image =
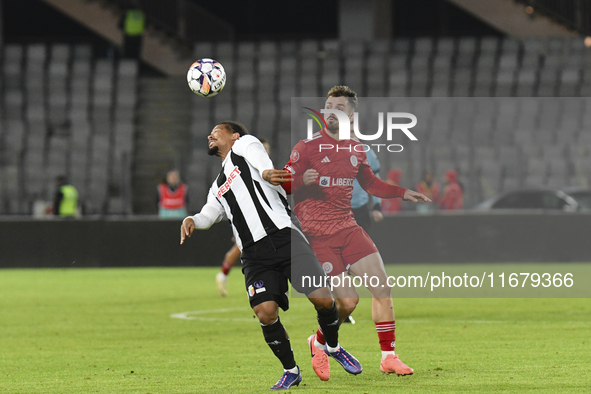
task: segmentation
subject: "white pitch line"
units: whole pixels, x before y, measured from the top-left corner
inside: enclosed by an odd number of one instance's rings
[[[222,317],[207,317],[202,315],[218,314],[222,313],[244,311],[246,308],[224,308],[220,309],[208,310],[194,311],[184,312],[171,314],[170,317],[172,318],[188,320],[211,321],[256,321],[256,319],[250,318],[244,318]]]

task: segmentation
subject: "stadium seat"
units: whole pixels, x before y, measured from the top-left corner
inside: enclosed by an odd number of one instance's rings
[[[386,57],[384,54],[372,53],[368,59],[367,66],[367,97],[382,97],[386,96]]]
[[[537,188],[546,186],[546,176],[543,174],[531,173],[526,176],[522,186],[532,188]]]
[[[581,71],[578,69],[562,69],[559,74],[559,85],[558,96],[563,97],[572,97],[577,96],[581,80]]]
[[[319,94],[319,84],[318,73],[319,67],[318,60],[315,55],[307,55],[305,58],[303,53],[302,55],[301,64],[301,75],[308,76],[304,81],[298,81],[299,87],[299,96],[304,97],[317,97]],[[333,63],[332,67],[336,66]]]
[[[407,96],[407,87],[409,84],[410,77],[406,67],[406,56],[395,56],[390,57],[387,67],[386,75],[388,76],[388,91],[387,96],[394,97],[403,96]]]
[[[365,59],[360,56],[355,56],[351,55],[350,57],[346,57],[344,61],[345,65],[345,75],[344,77],[348,84],[353,87],[357,87],[356,90],[360,96],[366,96],[363,90],[364,84],[364,67]]]
[[[531,97],[534,95],[537,78],[537,72],[535,67],[531,67],[527,66],[520,69],[517,76],[517,84],[516,88],[515,95],[519,97]]]
[[[329,90],[333,87],[341,83],[342,78],[340,74],[340,61],[335,58],[327,59],[322,60],[320,67],[321,72],[320,87],[320,94],[310,97],[314,97],[318,96],[322,97],[326,95]],[[302,84],[302,92],[304,91],[304,87]]]
[[[518,189],[521,185],[521,182],[516,178],[512,178],[504,177],[502,183],[501,191],[506,192],[504,191],[509,191]]]
[[[481,54],[494,54],[497,52],[499,40],[495,37],[483,37],[480,41],[479,49]]]
[[[74,47],[74,59],[77,60],[88,60],[92,58],[92,48],[90,45],[86,44],[79,44]]]
[[[501,179],[502,171],[500,167],[493,164],[493,163],[482,161],[482,165],[478,168],[479,178],[479,187],[482,195],[481,196],[482,199],[487,198],[499,192],[501,188]]]

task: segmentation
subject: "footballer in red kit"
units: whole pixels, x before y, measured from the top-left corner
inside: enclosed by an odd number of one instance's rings
[[[347,275],[376,277],[379,284],[367,286],[372,294],[372,317],[375,323],[382,352],[381,368],[382,372],[403,375],[413,374],[413,370],[404,364],[394,352],[395,340],[395,326],[393,305],[384,265],[378,250],[369,236],[355,221],[350,203],[353,189],[353,180],[357,179],[361,187],[370,194],[382,198],[401,198],[414,202],[432,202],[429,198],[420,193],[387,183],[375,176],[367,160],[363,144],[355,138],[339,140],[339,119],[330,113],[326,119],[326,127],[305,140],[300,141],[292,151],[289,163],[284,167],[292,173],[293,181],[290,186],[294,197],[295,213],[302,225],[303,230],[326,274],[343,278]],[[325,109],[337,109],[347,114],[352,123],[357,101],[357,94],[345,86],[336,86],[328,92]],[[328,380],[330,374],[328,359],[320,349],[325,348],[321,329],[307,339],[312,355],[312,366],[321,380]],[[355,308],[360,297],[354,286],[336,286],[332,289],[339,308],[339,325]]]
[[[350,204],[353,188],[353,182],[356,177],[363,188],[374,196],[403,197],[406,189],[388,184],[375,177],[366,158],[366,154],[360,141],[354,138],[348,140],[336,141],[323,129],[313,135],[311,139],[300,141],[294,148],[290,157],[290,165],[294,172],[294,180],[291,186],[294,193],[295,214],[302,223],[302,228],[307,236],[314,237],[334,234],[341,230],[357,226]],[[303,173],[310,169],[315,170],[319,175],[308,188],[303,186]]]

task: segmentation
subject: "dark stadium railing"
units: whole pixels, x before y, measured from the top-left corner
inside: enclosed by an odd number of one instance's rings
[[[408,263],[580,262],[589,261],[588,230],[591,226],[591,213],[554,213],[539,211],[530,212],[520,211],[512,212],[478,213],[467,211],[456,211],[426,215],[404,214],[385,218],[382,222],[373,224],[369,233],[388,264]],[[74,268],[140,266],[217,266],[232,243],[230,225],[225,221],[212,227],[209,231],[199,231],[183,245],[179,244],[180,219],[160,220],[154,216],[108,217],[97,216],[78,220],[59,219],[33,220],[27,217],[0,217],[0,268],[51,267],[70,267]]]

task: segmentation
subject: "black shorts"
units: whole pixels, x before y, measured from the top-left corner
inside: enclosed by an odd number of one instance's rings
[[[242,271],[245,277],[245,284],[251,307],[253,307],[266,301],[275,301],[285,312],[289,307],[289,280],[295,290],[306,295],[324,286],[324,280],[303,280],[304,276],[324,278],[325,275],[312,249],[304,237],[295,229],[285,228],[264,238],[243,250],[241,257],[243,267]]]

